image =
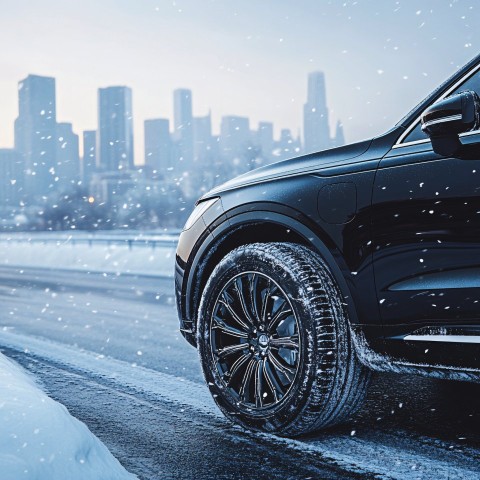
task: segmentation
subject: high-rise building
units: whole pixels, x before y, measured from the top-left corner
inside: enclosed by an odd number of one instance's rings
[[[122,86],[113,86],[115,87],[100,88],[98,92],[98,125],[97,148],[97,165],[100,170],[105,171],[113,171],[121,169],[128,170],[133,169],[134,163],[134,148],[133,125],[132,100],[132,92],[130,88]]]
[[[301,145],[300,136],[296,139],[294,139],[290,130],[288,129],[282,129],[281,131],[280,138],[278,142],[276,142],[276,156],[278,160],[281,160],[294,157],[299,154],[301,149]]]
[[[190,168],[193,160],[194,152],[193,116],[192,109],[192,94],[191,90],[185,89],[176,89],[174,93],[174,139],[177,145],[178,157],[176,160],[180,163],[180,168],[187,170]]]
[[[78,181],[80,174],[79,143],[79,136],[73,132],[72,124],[68,123],[58,123],[56,133],[56,152],[55,179],[60,189],[65,188],[70,184],[74,184]]]
[[[330,147],[330,139],[328,113],[326,101],[326,97],[325,78],[323,72],[311,72],[308,77],[308,88],[307,101],[304,107],[304,145],[305,153],[311,153],[326,149]]]
[[[237,116],[224,116],[221,121],[220,136],[220,150],[223,160],[226,161],[229,169],[228,177],[240,174],[253,168],[253,161],[256,156],[256,152],[253,145],[249,123],[249,118]]]
[[[335,136],[332,140],[332,146],[335,147],[341,146],[345,144],[345,139],[344,135],[343,126],[341,122],[337,120]]]
[[[196,117],[193,119],[194,133],[194,161],[206,164],[211,159],[212,153],[212,136],[211,115],[210,111],[208,115],[201,117]]]
[[[88,185],[94,172],[96,171],[97,158],[96,151],[96,130],[83,131],[83,156],[81,166],[81,175],[82,181],[84,185]]]
[[[46,196],[55,186],[54,178],[56,141],[56,103],[55,82],[54,78],[31,75],[18,83],[19,114],[15,122],[15,148],[22,157],[25,169],[25,193],[31,197]]]
[[[257,134],[257,142],[259,147],[261,151],[261,156],[267,161],[271,160],[274,147],[273,123],[269,122],[259,122]]]
[[[153,119],[144,121],[144,127],[145,165],[149,167],[154,171],[164,174],[168,169],[172,167],[172,153],[170,132],[168,119]]]
[[[241,159],[245,157],[246,151],[250,145],[251,139],[249,123],[249,119],[247,117],[235,116],[224,116],[221,121],[220,138],[220,146],[223,157],[228,160]]]
[[[5,206],[18,207],[21,200],[24,194],[23,188],[24,184],[24,161],[21,154],[17,151],[13,149],[0,149],[0,208]]]

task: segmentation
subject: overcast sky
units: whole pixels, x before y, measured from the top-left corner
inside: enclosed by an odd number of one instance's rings
[[[112,85],[132,86],[137,164],[143,162],[143,119],[173,116],[172,90],[179,87],[192,88],[194,115],[206,115],[211,108],[216,132],[222,115],[235,114],[250,117],[252,129],[262,120],[274,121],[277,135],[281,128],[290,128],[295,134],[302,125],[302,110],[306,97],[307,73],[321,69],[326,75],[327,97],[333,120],[342,119],[347,141],[353,141],[380,133],[388,128],[458,67],[480,52],[480,2],[476,0],[361,0],[355,1],[285,0],[0,0],[0,146],[13,146],[13,122],[17,114],[17,82],[30,73],[57,77],[57,121],[73,122],[76,133],[97,127],[97,88]]]

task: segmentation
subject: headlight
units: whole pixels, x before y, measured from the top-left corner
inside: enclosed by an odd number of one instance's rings
[[[190,215],[183,229],[185,231],[192,227],[199,218],[215,203],[220,199],[218,198],[214,198],[212,199],[200,202],[195,208]]]

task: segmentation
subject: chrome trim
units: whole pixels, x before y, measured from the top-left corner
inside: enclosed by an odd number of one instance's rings
[[[407,341],[434,342],[451,343],[470,344],[480,344],[480,335],[408,335],[402,340]]]
[[[459,86],[461,85],[477,72],[480,68],[480,62],[475,67],[468,72],[459,80],[451,87],[445,91],[442,95],[435,99],[429,106],[446,97]],[[418,118],[413,121],[405,131],[399,138],[395,144],[393,148],[401,144],[403,140],[416,126],[421,118],[421,114]],[[409,144],[413,144],[413,142],[408,142]]]
[[[478,134],[480,133],[480,129],[475,129],[477,130],[474,130],[466,132],[459,134],[459,137],[461,137],[473,135]]]
[[[429,138],[428,139],[424,139],[418,140],[413,141],[400,144],[396,144],[392,146],[392,149],[396,149],[401,147],[417,145],[417,144],[430,143],[431,141]]]
[[[449,116],[431,120],[426,122],[422,125],[422,130],[427,127],[433,125],[452,121],[456,120],[460,120],[463,118],[462,114],[454,114],[456,115],[451,115]]]
[[[416,145],[418,144],[429,143],[432,141],[428,138],[429,139],[423,139],[404,143],[400,144],[396,144],[392,146],[392,149],[396,149],[398,148]],[[463,137],[473,135],[480,134],[480,129],[477,129],[459,134],[459,137]]]

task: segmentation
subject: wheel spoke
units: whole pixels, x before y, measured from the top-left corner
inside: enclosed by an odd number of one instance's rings
[[[251,325],[255,324],[254,323],[249,312],[246,302],[243,290],[243,283],[241,277],[237,277],[235,280],[234,285],[236,293],[241,305],[244,316]]]
[[[266,326],[267,322],[267,311],[268,305],[271,295],[271,290],[270,281],[268,287],[263,294],[261,312],[261,317],[260,319]]]
[[[288,380],[288,381],[292,382],[296,371],[294,368],[288,367],[282,364],[281,361],[276,359],[274,355],[270,352],[269,351],[268,357],[274,368],[278,371],[282,372],[284,376],[286,376]]]
[[[277,402],[279,401],[278,393],[281,393],[283,397],[283,392],[277,381],[271,376],[269,371],[270,367],[267,359],[264,363],[263,373],[269,387],[274,397],[274,401]]]
[[[263,399],[262,397],[263,383],[262,379],[264,366],[264,360],[258,360],[255,371],[255,399],[256,407],[259,408],[263,407]]]
[[[225,375],[228,376],[227,386],[230,386],[230,384],[233,378],[237,372],[246,361],[250,358],[251,358],[251,354],[247,353],[240,356],[232,365],[229,370]]]
[[[299,350],[299,336],[297,335],[294,335],[290,336],[275,338],[270,339],[270,344],[272,347],[283,348],[288,348],[292,349]]]
[[[261,321],[266,325],[271,322],[271,317],[270,319],[272,313],[271,309],[273,308],[272,297],[276,293],[278,289],[276,285],[272,285],[270,280],[269,285],[267,290],[265,291],[262,303]]]
[[[293,313],[291,308],[290,308],[288,303],[285,299],[282,304],[277,310],[273,318],[272,318],[267,326],[268,329],[273,330],[277,324],[284,320]]]
[[[250,327],[237,315],[230,304],[227,299],[220,299],[219,302],[221,304],[226,308],[232,317],[245,331],[249,331]],[[222,296],[225,298],[225,295]]]
[[[253,371],[254,371],[255,365],[257,361],[255,358],[251,358],[248,364],[247,365],[244,375],[242,379],[239,394],[241,401],[245,401],[245,397],[246,391],[250,384]]]
[[[248,333],[244,332],[241,331],[231,326],[225,324],[225,322],[221,319],[216,316],[213,316],[213,317],[215,324],[212,328],[213,329],[219,330],[229,335],[239,338],[248,338]]]
[[[236,353],[246,349],[249,346],[248,343],[242,343],[244,344],[240,344],[228,346],[220,349],[216,352],[216,354],[219,360],[224,358],[234,353]]]
[[[249,287],[250,297],[251,311],[252,309],[253,318],[259,319],[260,317],[260,313],[258,310],[257,300],[257,296],[259,277],[254,273],[253,273],[250,278]]]

